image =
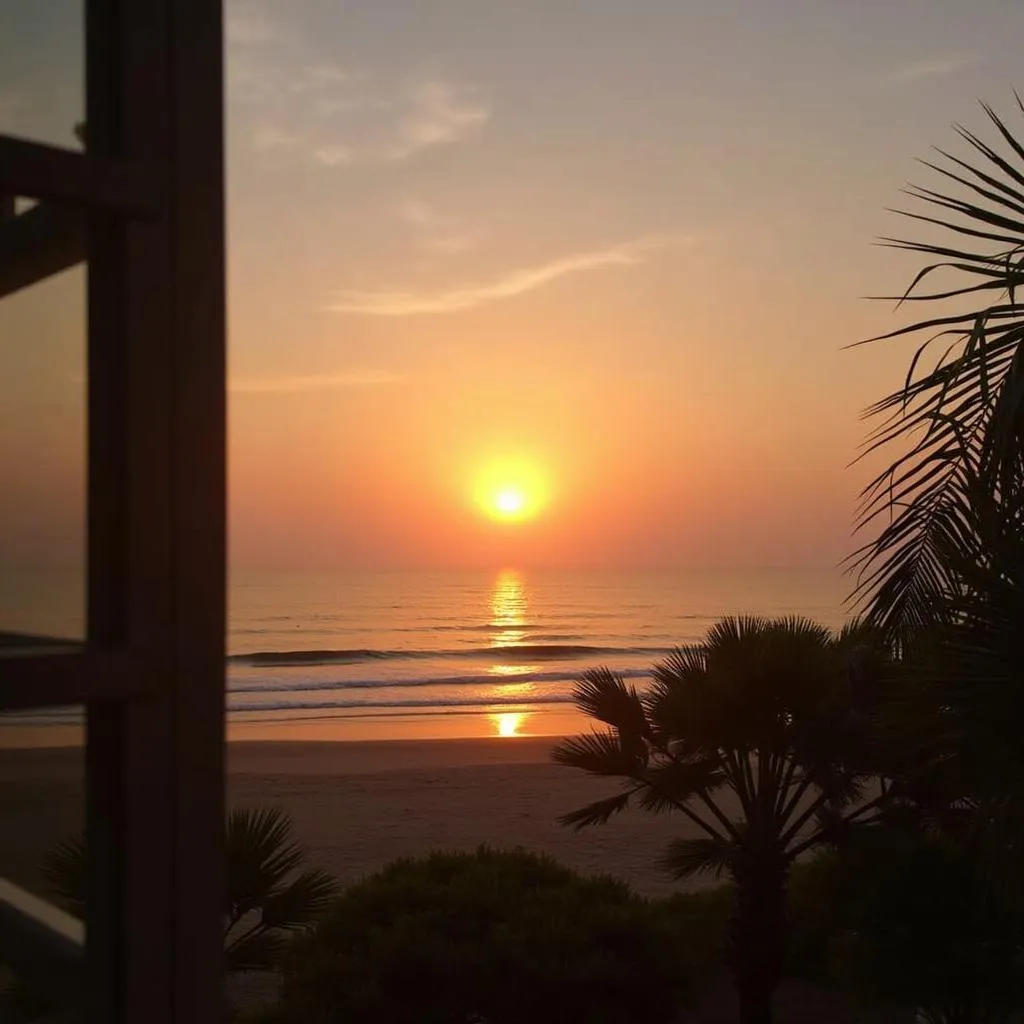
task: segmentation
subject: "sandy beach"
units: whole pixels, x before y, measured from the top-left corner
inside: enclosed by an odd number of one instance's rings
[[[669,837],[689,834],[693,827],[683,819],[626,813],[604,827],[576,832],[557,823],[558,815],[614,790],[615,781],[593,779],[550,762],[551,738],[520,737],[458,740],[353,742],[233,742],[228,746],[228,798],[230,806],[276,805],[292,814],[299,839],[309,847],[311,862],[332,871],[344,882],[354,881],[400,856],[415,856],[437,849],[470,850],[482,843],[501,847],[520,846],[547,853],[582,872],[616,874],[647,895],[663,894],[676,887],[655,865]],[[82,825],[82,751],[74,748],[0,751],[0,789],[6,836],[0,844],[0,872],[35,888],[39,857],[59,839]]]

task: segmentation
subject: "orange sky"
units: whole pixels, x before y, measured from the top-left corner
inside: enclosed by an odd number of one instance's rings
[[[457,0],[416,7],[371,0],[228,3],[232,560],[244,566],[741,565],[832,564],[849,551],[853,499],[866,476],[846,468],[863,434],[857,411],[902,380],[908,349],[841,351],[842,346],[895,323],[890,307],[859,296],[901,288],[911,264],[870,242],[897,227],[885,211],[930,145],[951,143],[950,120],[980,121],[974,99],[1008,100],[1024,25],[1024,7],[1000,1],[906,0],[667,3],[487,4]],[[0,561],[72,561],[81,545],[82,278],[75,272],[0,304],[0,467],[10,500],[0,514]],[[71,145],[70,127],[80,115],[71,0],[21,1],[23,39],[0,39],[0,128]],[[474,504],[474,480],[494,459],[526,458],[547,480],[547,505],[529,522],[494,524]]]

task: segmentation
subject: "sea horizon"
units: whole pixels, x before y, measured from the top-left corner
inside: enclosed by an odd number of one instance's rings
[[[506,568],[494,571],[387,570],[351,572],[304,570],[236,570],[230,575],[227,665],[228,739],[428,739],[564,735],[586,725],[572,706],[572,686],[585,669],[606,665],[642,688],[653,664],[676,646],[698,643],[713,623],[725,615],[806,616],[836,629],[850,616],[843,607],[851,582],[840,569],[781,568],[654,570],[603,569],[545,570]],[[6,715],[0,731],[0,745],[36,744],[73,735],[81,710],[72,708]],[[68,608],[67,598],[49,606]]]

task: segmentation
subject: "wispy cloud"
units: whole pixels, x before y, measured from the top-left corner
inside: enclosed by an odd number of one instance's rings
[[[242,5],[236,1],[227,12],[228,84],[236,121],[255,150],[285,152],[332,167],[405,161],[428,149],[460,142],[479,132],[491,117],[491,106],[475,87],[437,74],[413,76],[401,81],[383,81],[335,53],[325,53],[319,43],[308,40],[255,4]]]
[[[491,113],[489,106],[469,91],[461,89],[442,79],[434,78],[413,84],[403,100],[409,109],[398,120],[396,144],[390,152],[391,159],[404,159],[422,149],[461,140],[475,133],[489,120]]]
[[[325,390],[349,388],[361,388],[396,384],[405,380],[401,375],[382,371],[357,371],[343,373],[319,375],[274,377],[236,380],[229,383],[228,391],[237,394],[261,394],[304,393]]]
[[[433,206],[417,198],[407,198],[398,205],[396,212],[399,218],[411,227],[421,248],[443,255],[451,255],[472,250],[478,243],[477,233],[470,230],[461,219],[440,212]]]
[[[951,76],[980,63],[982,58],[975,54],[951,54],[930,57],[911,62],[889,71],[883,76],[885,80],[894,83],[912,83],[924,80]]]
[[[531,267],[520,268],[491,281],[465,284],[433,294],[395,291],[344,291],[326,308],[336,312],[377,316],[400,316],[449,313],[473,308],[489,302],[513,297],[534,290],[565,276],[612,267],[633,266],[643,263],[649,252],[680,240],[667,237],[648,237],[602,249],[574,254]]]

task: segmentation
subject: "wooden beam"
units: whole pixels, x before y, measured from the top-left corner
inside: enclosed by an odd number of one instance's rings
[[[119,651],[93,651],[63,643],[50,648],[28,648],[21,652],[9,646],[0,650],[0,707],[10,710],[77,704],[90,700],[124,699],[146,695],[153,690],[149,672],[138,661]]]
[[[52,201],[67,205],[132,215],[156,215],[160,209],[160,197],[156,189],[157,176],[127,161],[108,158],[0,135],[0,193]]]
[[[87,251],[86,215],[80,211],[44,204],[40,204],[22,214],[6,219],[0,217],[0,298],[33,284],[73,266],[85,259]]]

